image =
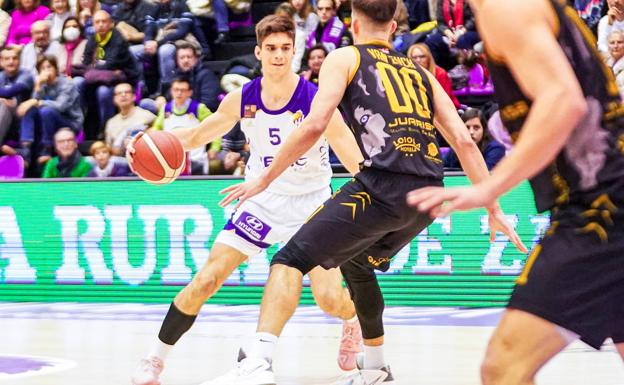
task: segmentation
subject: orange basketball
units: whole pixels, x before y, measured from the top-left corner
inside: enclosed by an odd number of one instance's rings
[[[157,184],[166,184],[171,182],[177,178],[183,170],[185,166],[185,154],[182,145],[176,136],[168,132],[160,131],[151,131],[146,133],[135,142],[134,146],[135,150],[133,168],[140,178],[150,183]]]

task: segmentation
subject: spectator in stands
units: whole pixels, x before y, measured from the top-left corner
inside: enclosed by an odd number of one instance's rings
[[[72,75],[71,71],[73,66],[80,66],[82,62],[87,41],[83,36],[83,31],[78,19],[78,18],[71,16],[66,19],[62,27],[62,35],[60,42],[63,48],[58,57],[59,64],[59,68],[66,68],[64,73],[67,77]]]
[[[5,137],[12,128],[17,130],[18,122],[16,114],[16,107],[30,97],[34,86],[32,76],[30,72],[20,68],[19,56],[18,49],[14,47],[5,47],[0,52],[0,66],[2,70],[0,73],[0,144],[2,144]],[[14,154],[11,148],[2,147],[4,153]]]
[[[18,116],[22,117],[20,128],[21,153],[26,163],[30,163],[31,159],[34,139],[39,137],[42,146],[39,152],[38,164],[41,164],[48,160],[51,154],[54,133],[60,128],[69,126],[76,134],[82,130],[83,114],[79,101],[79,94],[72,81],[60,73],[55,56],[45,55],[38,60],[36,68],[39,73],[35,79],[33,97],[19,105],[17,109]]]
[[[102,8],[98,0],[78,0],[77,4],[76,13],[80,23],[82,25],[84,32],[86,38],[90,38],[95,34],[95,30],[93,26],[93,15]]]
[[[470,108],[461,116],[473,140],[477,145],[482,154],[487,166],[489,170],[493,169],[496,165],[505,155],[505,148],[502,144],[491,138],[488,129],[487,123],[481,110]],[[444,164],[446,168],[457,169],[461,168],[460,163],[454,151],[451,149],[445,158]]]
[[[50,159],[45,165],[42,175],[43,178],[57,178],[80,177],[86,177],[92,169],[91,164],[82,156],[78,150],[75,133],[71,128],[64,127],[58,130],[54,136],[54,144],[55,150],[58,155]]]
[[[145,61],[157,54],[158,58],[158,65],[161,82],[170,83],[176,66],[176,48],[174,44],[176,40],[184,40],[188,34],[192,32],[194,22],[187,6],[184,0],[159,0],[158,4],[159,6],[155,19],[149,16],[146,24],[145,39],[144,45],[132,49],[138,60]]]
[[[204,104],[212,111],[216,111],[219,104],[218,97],[220,91],[219,80],[213,71],[200,61],[200,53],[197,47],[185,41],[178,41],[176,44],[176,58],[177,68],[174,77],[187,77],[190,81],[195,99]],[[165,97],[160,96],[154,101],[146,99],[141,102],[141,106],[153,112],[158,111],[165,105],[166,101]],[[163,95],[168,95],[170,84],[163,84]]]
[[[581,18],[594,33],[596,32],[596,28],[602,15],[603,8],[605,5],[605,0],[573,0],[574,6],[578,13]]]
[[[467,49],[472,49],[474,45],[480,41],[473,15],[467,1],[463,0],[439,0],[437,11],[437,30],[429,35],[425,42],[429,47],[435,59],[442,67],[449,68],[453,62],[450,48]]]
[[[128,165],[124,162],[117,162],[112,157],[112,152],[110,147],[105,143],[101,141],[96,141],[91,146],[89,151],[95,162],[95,164],[88,174],[89,177],[96,177],[100,178],[128,176],[130,172]]]
[[[309,0],[290,0],[291,5],[293,6],[296,12],[294,16],[294,21],[296,26],[295,43],[295,54],[292,63],[293,71],[298,73],[301,68],[302,62],[306,47],[308,37],[316,28],[319,22],[319,18],[317,14],[313,12],[313,8]]]
[[[249,149],[247,144],[245,135],[241,129],[238,122],[233,129],[222,137],[221,142],[221,150],[218,154],[217,158],[210,161],[210,169],[209,174],[222,175],[243,175],[245,165],[249,157]]]
[[[31,40],[31,27],[34,22],[44,20],[49,15],[50,11],[47,7],[40,5],[38,0],[16,0],[16,8],[11,14],[11,23],[6,41],[6,45],[18,45],[22,46],[28,44]]]
[[[607,63],[614,73],[620,94],[624,97],[624,31],[618,30],[613,30],[608,37],[609,55],[607,59]]]
[[[306,61],[307,70],[303,71],[301,74],[305,79],[314,83],[318,85],[318,77],[320,70],[322,64],[328,54],[327,50],[324,46],[319,44],[314,46],[307,50],[304,59],[305,63]]]
[[[32,41],[23,47],[21,53],[21,68],[32,72],[33,77],[37,76],[37,72],[35,68],[38,60],[43,55],[48,55],[57,56],[62,53],[63,49],[59,41],[50,41],[50,31],[49,22],[41,20],[33,23],[31,29]],[[62,72],[64,72],[66,68],[62,68]]]
[[[441,67],[436,65],[435,61],[427,45],[423,43],[413,44],[408,50],[407,56],[415,63],[426,69],[433,74],[453,102],[456,108],[460,108],[460,104],[457,98],[453,93],[452,83],[447,72]]]
[[[3,10],[1,8],[0,11],[0,47],[4,46],[8,36],[8,32],[10,27],[11,22],[11,18],[9,14]]]
[[[156,118],[153,113],[135,105],[134,91],[132,86],[127,83],[121,83],[114,87],[114,103],[120,112],[106,122],[105,131],[105,137],[106,143],[111,149],[113,155],[124,156],[125,152],[124,140],[128,133],[134,131],[141,131],[151,126]]]
[[[195,127],[212,113],[204,104],[192,98],[193,92],[191,85],[188,79],[183,77],[178,77],[173,80],[170,90],[172,97],[161,109],[157,118],[154,123],[153,128],[159,130],[171,131],[180,128]],[[201,174],[207,174],[208,170],[208,156],[205,147],[195,149],[189,152],[187,158],[188,160],[186,173]],[[218,150],[220,149],[220,139],[211,143],[211,160],[216,159]]]
[[[57,41],[61,39],[62,35],[62,31],[63,25],[66,19],[71,16],[70,8],[68,0],[51,0],[50,8],[52,12],[46,18],[50,25],[50,36],[51,40]]]
[[[216,45],[225,43],[230,40],[229,31],[229,12],[225,0],[213,0],[210,2],[189,0],[187,3],[191,12],[194,16],[194,33],[201,45],[203,55],[210,55],[210,49],[208,45],[211,42]],[[216,24],[217,36],[212,40],[207,37],[212,35],[211,31],[213,30],[214,24]]]
[[[598,50],[606,56],[608,55],[609,48],[608,43],[608,35],[614,30],[624,30],[624,0],[607,0],[608,8],[608,13],[599,21],[598,28],[598,42],[597,40]]]
[[[81,95],[88,95],[95,90],[100,127],[102,127],[115,112],[112,101],[113,91],[112,85],[116,83],[125,82],[136,85],[139,75],[136,64],[130,52],[128,43],[118,31],[114,29],[112,20],[108,12],[101,10],[94,13],[93,20],[96,34],[88,39],[83,59],[83,64],[86,68],[84,84],[81,91]],[[90,79],[89,73],[91,69],[100,70],[96,73],[103,76],[99,80],[95,77]]]
[[[317,3],[317,14],[319,18],[319,22],[315,30],[309,35],[306,46],[308,49],[317,44],[323,44],[330,53],[337,48],[347,46],[352,44],[352,38],[345,25],[336,15],[339,4],[334,0],[319,0]]]
[[[120,32],[127,42],[131,44],[131,50],[136,58],[138,54],[136,52],[142,50],[143,43],[147,26],[148,17],[154,19],[157,15],[158,9],[157,5],[147,0],[123,0],[118,6],[113,14],[113,19],[116,25],[116,29]],[[135,48],[136,45],[141,46]]]

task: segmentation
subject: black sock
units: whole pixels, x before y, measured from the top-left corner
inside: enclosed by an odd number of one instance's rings
[[[163,343],[170,345],[174,345],[181,337],[185,333],[190,329],[198,315],[188,315],[183,313],[172,303],[164,320],[158,336]]]

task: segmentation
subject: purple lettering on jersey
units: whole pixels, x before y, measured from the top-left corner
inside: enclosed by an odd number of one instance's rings
[[[267,235],[272,227],[265,223],[258,218],[245,211],[236,219],[234,225],[246,234],[251,238],[256,241],[260,241],[264,240]]]

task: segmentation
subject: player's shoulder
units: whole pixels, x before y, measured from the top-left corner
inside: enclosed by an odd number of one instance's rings
[[[479,16],[488,19],[489,22],[496,21],[509,24],[510,23],[515,24],[519,22],[525,22],[528,20],[534,20],[541,15],[547,15],[552,11],[553,5],[553,1],[557,2],[562,0],[525,0],[521,1],[501,0],[490,0],[484,2],[479,8]],[[507,15],[507,17],[501,17],[501,15]]]

